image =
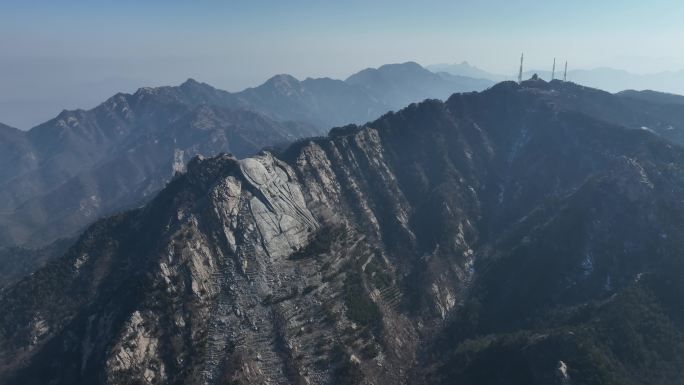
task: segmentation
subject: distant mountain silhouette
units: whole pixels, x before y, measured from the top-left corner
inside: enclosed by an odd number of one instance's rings
[[[684,96],[675,94],[659,92],[655,91],[647,90],[640,91],[632,90],[626,90],[618,93],[619,96],[653,102],[663,104],[669,104],[684,105]]]
[[[498,81],[510,80],[512,77],[492,73],[481,69],[472,65],[467,60],[460,63],[448,64],[440,64],[430,65],[425,68],[435,72],[445,72],[453,75],[464,76],[474,78],[485,79],[500,82]]]
[[[273,77],[260,86],[244,90],[234,95],[237,101],[237,105],[243,108],[259,111],[279,120],[307,121],[323,129],[327,129],[336,125],[345,124],[353,122],[365,122],[393,108],[387,104],[374,98],[360,88],[351,86],[343,81],[326,78],[310,79],[300,81],[289,75],[278,75]]]
[[[679,94],[684,94],[684,71],[674,72],[667,72],[648,74],[636,74],[622,70],[609,68],[586,69],[569,70],[567,77],[568,81],[611,92],[619,92],[627,89],[644,90],[651,90]],[[551,71],[547,70],[533,70],[525,72],[525,76],[531,76],[531,74],[536,73],[546,80],[550,80],[551,75]],[[557,68],[556,73],[556,79],[562,79],[563,74],[561,69]]]
[[[684,70],[646,74],[637,74],[622,70],[612,68],[576,69],[570,67],[567,76],[567,80],[590,87],[600,89],[614,93],[629,89],[640,90],[649,90],[684,95]],[[466,62],[454,64],[442,64],[426,66],[432,71],[439,72],[446,72],[451,74],[498,81],[517,79],[517,72],[504,75],[492,73],[482,70]],[[523,74],[524,78],[530,78],[534,73],[547,81],[551,80],[551,68],[543,69],[526,70]],[[559,63],[556,69],[556,79],[563,79],[563,69]],[[516,69],[517,62],[511,64]]]
[[[493,85],[492,81],[461,76],[456,76],[444,73],[434,73],[413,62],[385,65],[375,69],[366,69],[346,79],[346,83],[359,86],[375,98],[391,106],[404,106],[416,101],[430,98],[443,99],[447,98],[453,93],[484,89]]]

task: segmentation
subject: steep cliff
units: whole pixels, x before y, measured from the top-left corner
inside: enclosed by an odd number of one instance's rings
[[[284,146],[297,139],[325,134],[335,125],[368,122],[387,112],[427,98],[445,98],[454,92],[486,89],[493,82],[459,77],[444,77],[434,74],[413,62],[382,67],[374,71],[383,77],[385,83],[348,82],[326,78],[298,80],[288,75],[278,75],[259,86],[232,93],[190,79],[178,86],[145,87],[132,94],[118,93],[91,110],[63,111],[56,117],[25,132],[0,124],[0,246],[42,246],[59,238],[75,236],[97,218],[147,203],[195,154],[211,156],[226,152],[241,158],[255,154],[263,148]],[[396,84],[392,89],[385,89],[383,83]]]
[[[146,207],[97,222],[60,259],[0,293],[0,382],[11,384],[139,383],[144,384],[381,384],[449,383],[496,384],[602,383],[669,384],[681,379],[683,315],[676,301],[683,288],[675,278],[684,265],[681,261],[684,178],[684,150],[651,132],[605,122],[557,102],[559,98],[584,90],[570,84],[502,83],[482,93],[456,94],[445,102],[425,101],[366,125],[337,128],[326,138],[300,141],[279,154],[265,153],[241,160],[225,155],[206,159],[196,158]]]

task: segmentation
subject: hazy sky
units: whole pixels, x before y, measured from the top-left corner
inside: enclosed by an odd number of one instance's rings
[[[652,72],[684,69],[684,3],[680,0],[568,0],[564,1],[542,0],[359,1],[293,0],[286,1],[176,0],[0,0],[0,121],[22,125],[3,119],[2,110],[27,108],[42,103],[51,103],[62,94],[63,108],[93,107],[82,103],[109,95],[115,91],[131,91],[142,85],[175,84],[192,77],[232,91],[260,83],[275,73],[290,73],[300,78],[326,76],[342,78],[365,67],[413,60],[425,65],[466,60],[489,71],[509,74],[516,71],[519,53],[525,51],[529,67],[547,67],[554,56],[576,68],[610,66],[637,72]]]

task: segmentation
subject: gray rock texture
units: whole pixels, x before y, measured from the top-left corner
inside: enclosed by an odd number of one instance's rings
[[[684,150],[646,130],[632,130],[557,106],[552,95],[581,92],[577,85],[537,83],[503,83],[483,93],[455,95],[445,102],[426,101],[368,124],[334,129],[327,138],[303,140],[277,154],[266,152],[241,160],[229,155],[193,159],[147,206],[94,223],[63,256],[0,294],[0,384],[552,384],[556,383],[675,384],[683,360],[681,310],[676,299],[684,290],[678,282],[683,236]],[[661,364],[656,371],[636,363],[646,358]]]

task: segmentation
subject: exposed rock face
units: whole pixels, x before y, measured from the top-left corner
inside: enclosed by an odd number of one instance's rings
[[[294,172],[284,163],[276,160],[268,154],[258,158],[248,158],[240,161],[240,169],[247,182],[255,191],[256,195],[249,200],[249,207],[254,220],[265,251],[271,258],[283,258],[304,247],[308,242],[309,235],[316,230],[317,224],[307,207],[299,186],[294,179]]]
[[[669,384],[681,379],[683,315],[676,299],[684,290],[680,282],[684,208],[684,151],[650,132],[610,124],[559,106],[548,95],[547,83],[523,84],[505,83],[479,94],[454,95],[446,102],[428,101],[386,116],[365,126],[334,129],[328,137],[296,143],[280,154],[265,153],[242,160],[226,155],[209,158],[197,157],[146,207],[99,222],[88,229],[63,257],[0,293],[0,384],[140,383],[145,384],[417,384],[421,383],[512,384]]]
[[[493,85],[490,81],[436,75],[414,63],[403,63],[372,70],[383,78],[381,83],[360,79],[345,81],[325,78],[300,81],[288,75],[278,75],[259,86],[235,93],[226,92],[191,79],[176,87],[141,88],[134,94],[117,94],[92,110],[64,111],[53,119],[25,132],[0,124],[0,246],[43,246],[59,238],[76,236],[84,227],[103,216],[142,205],[154,196],[196,154],[212,156],[225,152],[242,158],[256,153],[263,148],[283,146],[299,138],[323,135],[333,126],[351,123],[365,123],[387,112],[427,98],[446,98],[454,92],[480,90]],[[39,264],[31,262],[25,266],[26,270]],[[395,84],[387,90],[387,84]]]
[[[183,92],[186,87],[182,86],[173,93],[164,89],[143,89],[132,95],[117,95],[91,111],[65,112],[57,118],[21,135],[20,142],[28,149],[1,163],[6,176],[0,184],[0,244],[20,244],[41,245],[61,237],[72,236],[83,227],[105,214],[109,214],[125,208],[135,207],[148,200],[172,178],[174,173],[184,171],[185,164],[195,155],[201,153],[213,155],[223,152],[231,152],[240,157],[256,153],[263,147],[291,141],[324,132],[304,123],[278,122],[257,113],[217,106],[186,104],[178,100],[192,95]]]

